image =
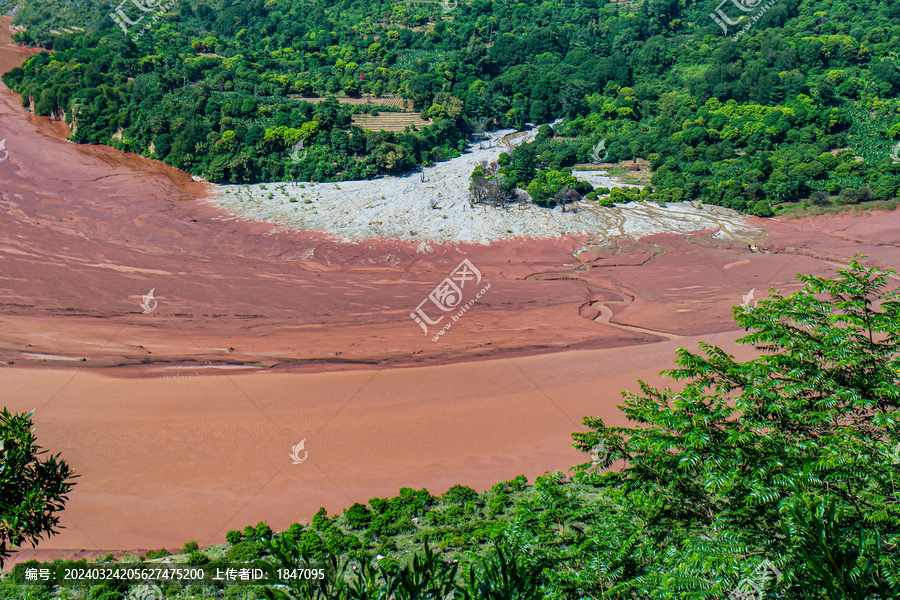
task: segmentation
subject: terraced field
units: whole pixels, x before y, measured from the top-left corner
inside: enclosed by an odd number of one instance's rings
[[[405,110],[410,110],[410,101],[394,95],[386,95],[379,97],[368,95],[357,98],[342,96],[335,97],[339,103],[357,105],[367,105],[396,107]],[[303,100],[315,104],[324,100],[324,97],[308,97],[296,95],[292,95],[288,97],[297,100]]]
[[[352,119],[352,123],[368,130],[392,131],[401,132],[409,125],[413,125],[418,128],[426,127],[432,123],[422,119],[419,113],[384,113],[377,116],[365,115],[354,115]]]
[[[626,14],[636,12],[640,7],[642,3],[642,0],[613,0],[604,7],[607,11],[619,14]]]

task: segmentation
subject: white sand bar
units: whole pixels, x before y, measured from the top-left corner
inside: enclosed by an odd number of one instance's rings
[[[752,230],[745,216],[725,208],[688,202],[659,206],[655,203],[633,203],[606,208],[585,200],[549,210],[529,203],[511,203],[506,209],[483,206],[471,207],[468,199],[471,171],[483,161],[496,161],[500,153],[508,149],[500,140],[515,131],[505,130],[491,133],[489,141],[470,145],[469,150],[460,156],[411,173],[368,180],[333,183],[302,183],[304,187],[284,182],[249,185],[218,185],[214,202],[241,217],[275,223],[294,228],[329,232],[347,240],[381,237],[426,241],[486,242],[516,236],[551,237],[572,233],[585,233],[597,239],[625,236],[635,238],[655,233],[718,229],[718,237],[744,239]],[[621,184],[601,171],[574,171],[574,175],[597,186],[614,187]],[[534,139],[535,129],[515,139],[514,143]]]

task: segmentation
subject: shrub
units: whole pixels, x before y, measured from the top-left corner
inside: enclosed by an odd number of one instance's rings
[[[579,194],[584,195],[593,191],[593,187],[590,183],[585,181],[578,180],[574,183],[573,187]]]
[[[273,532],[270,526],[265,522],[259,522],[254,529],[256,537],[268,539],[271,538]]]
[[[452,487],[440,497],[440,500],[445,503],[462,503],[479,498],[478,497],[478,493],[472,488],[462,485],[457,484]]]
[[[289,526],[288,530],[281,534],[288,540],[295,541],[299,539],[304,529],[304,527],[299,523],[294,522]]]
[[[824,191],[814,191],[810,198],[814,204],[819,205],[829,205],[829,194]]]
[[[312,528],[316,530],[321,531],[327,529],[332,526],[332,522],[327,515],[327,510],[322,506],[313,517],[312,522]]]
[[[630,188],[613,188],[610,193],[610,200],[614,203],[626,203],[636,201],[640,201],[639,193]]]
[[[839,202],[842,204],[854,204],[860,202],[860,196],[856,189],[850,188],[845,188],[840,191],[839,196]]]
[[[488,503],[488,508],[491,514],[495,515],[502,512],[510,503],[510,497],[505,493],[501,492],[494,496]]]
[[[368,503],[376,513],[381,514],[385,513],[390,507],[390,502],[386,499],[376,497],[369,499]]]
[[[243,541],[234,545],[226,552],[226,556],[231,559],[238,562],[247,562],[260,558],[262,551],[262,547],[259,543],[251,541]]]
[[[566,188],[574,189],[579,182],[570,174],[555,170],[539,170],[526,189],[529,195],[534,203],[543,206],[553,206],[556,202],[555,196]]]
[[[515,477],[510,481],[509,486],[510,490],[515,491],[521,491],[527,488],[528,482],[526,475],[520,474]]]
[[[464,506],[455,504],[444,510],[433,510],[426,513],[425,518],[426,523],[432,526],[453,525],[461,523],[465,521],[467,512]],[[467,506],[471,504],[467,502]]]
[[[383,536],[391,536],[415,531],[416,527],[408,516],[394,512],[390,512],[376,516],[373,520],[368,531],[373,535],[380,537]]]
[[[182,554],[189,554],[194,551],[198,550],[199,546],[197,541],[190,541],[185,543],[181,551]]]
[[[758,217],[770,217],[774,215],[774,213],[768,201],[766,200],[761,200],[754,205],[752,212],[752,214]]]
[[[467,537],[453,533],[446,533],[443,537],[438,546],[441,550],[445,550],[449,548],[465,548],[467,544]]]
[[[231,544],[236,544],[240,542],[243,538],[242,532],[235,530],[229,530],[226,535],[226,541]]]
[[[349,525],[352,529],[365,529],[372,522],[372,512],[364,505],[359,503],[355,503],[343,513]]]
[[[410,516],[414,516],[423,514],[428,506],[435,500],[426,489],[415,490],[408,488],[400,488],[399,495],[390,500],[390,505],[393,510],[400,511]]]
[[[353,535],[344,535],[340,530],[335,527],[325,533],[325,547],[328,553],[332,555],[338,555],[343,554],[350,550],[356,549],[360,549],[362,545],[357,537]]]
[[[656,191],[649,187],[647,187],[642,190],[641,196],[663,204],[667,202],[680,202],[684,199],[685,193],[683,189],[679,188],[672,188]]]

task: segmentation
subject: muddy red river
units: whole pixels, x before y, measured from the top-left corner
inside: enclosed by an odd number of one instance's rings
[[[380,238],[345,244],[323,233],[293,231],[236,218],[206,202],[211,187],[163,164],[103,146],[87,147],[65,141],[66,125],[24,112],[19,96],[0,86],[0,136],[9,154],[0,164],[0,384],[7,408],[35,411],[39,444],[63,455],[81,476],[62,518],[63,531],[18,559],[163,547],[172,549],[191,539],[203,545],[223,542],[226,531],[265,520],[275,529],[308,520],[321,505],[332,511],[407,487],[424,487],[436,495],[457,482],[481,489],[523,472],[530,478],[587,460],[571,447],[571,435],[589,413],[621,424],[620,390],[636,390],[638,378],[662,383],[656,372],[671,367],[675,349],[708,340],[735,351],[731,310],[752,288],[759,300],[770,287],[794,291],[797,273],[830,274],[859,252],[868,255],[867,263],[890,267],[900,264],[900,220],[894,212],[795,220],[747,220],[760,230],[753,252],[746,241],[722,241],[706,230],[689,235],[662,234],[638,240],[603,240],[598,235],[499,241],[491,245],[435,244],[425,253],[412,243]],[[466,258],[477,268],[488,290],[435,342],[436,325],[425,333],[409,315]],[[0,21],[0,71],[10,70],[36,51],[11,45],[6,17]]]

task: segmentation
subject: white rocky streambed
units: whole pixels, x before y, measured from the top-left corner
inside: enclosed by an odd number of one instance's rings
[[[483,161],[496,161],[500,153],[508,149],[500,140],[515,131],[507,130],[490,133],[490,142],[474,143],[463,155],[405,175],[336,183],[305,183],[298,185],[283,182],[249,185],[218,185],[214,202],[239,216],[301,229],[326,231],[345,239],[386,237],[425,241],[487,242],[505,237],[520,236],[550,237],[570,233],[586,233],[597,239],[620,236],[637,237],[660,232],[682,232],[718,228],[722,237],[742,237],[752,229],[740,213],[723,208],[695,203],[679,203],[661,207],[654,203],[633,203],[606,208],[585,200],[553,209],[542,208],[529,203],[510,204],[508,208],[471,207],[468,198],[471,171]],[[601,171],[574,171],[575,176],[590,182],[596,187],[614,187],[621,184]],[[514,144],[533,139],[536,129],[514,139]]]

